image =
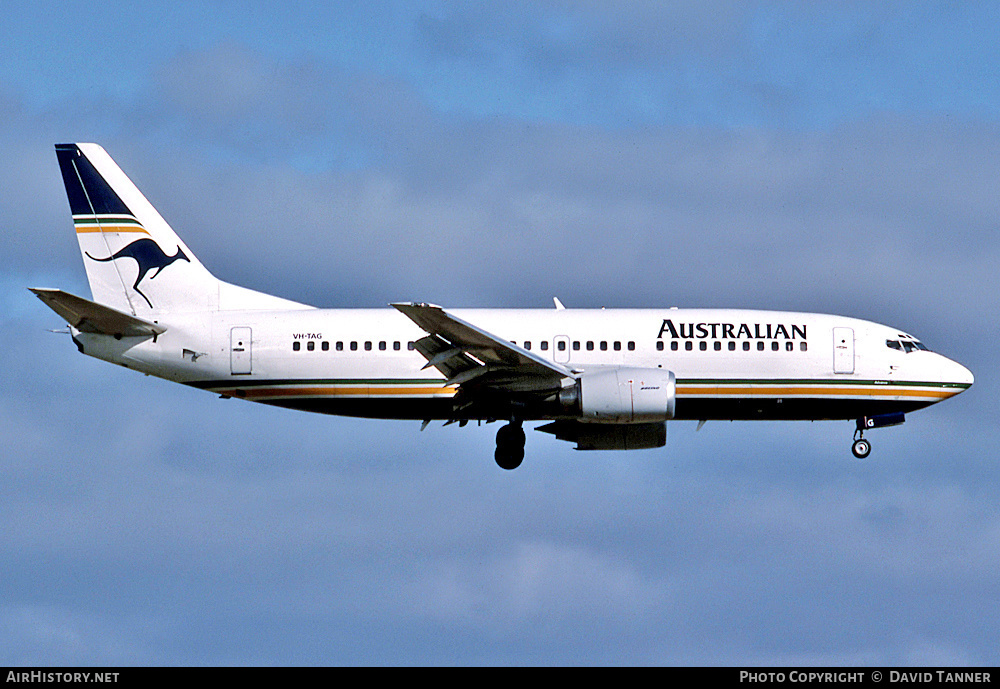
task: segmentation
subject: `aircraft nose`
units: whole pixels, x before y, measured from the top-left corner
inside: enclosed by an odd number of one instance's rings
[[[955,362],[955,365],[958,372],[958,377],[957,382],[965,385],[970,386],[974,383],[974,376],[970,370],[964,366]]]
[[[957,362],[949,359],[945,359],[942,373],[944,382],[966,389],[974,383],[974,376],[970,370]]]

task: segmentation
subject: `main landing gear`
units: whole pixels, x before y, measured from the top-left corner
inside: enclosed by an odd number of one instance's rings
[[[496,443],[495,460],[500,467],[506,470],[516,469],[523,462],[526,437],[520,420],[514,419],[511,423],[500,428],[496,437]]]

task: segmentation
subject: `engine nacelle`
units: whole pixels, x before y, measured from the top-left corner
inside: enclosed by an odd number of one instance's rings
[[[560,394],[560,401],[563,406],[578,415],[581,421],[596,423],[626,424],[660,422],[673,418],[675,414],[676,392],[676,378],[673,372],[661,369],[637,368],[608,368],[585,372],[572,387],[563,389]]]
[[[551,433],[561,440],[575,442],[577,450],[605,450],[622,451],[658,448],[666,445],[666,422],[622,424],[609,424],[583,423],[576,421],[557,421],[535,429],[544,432]]]

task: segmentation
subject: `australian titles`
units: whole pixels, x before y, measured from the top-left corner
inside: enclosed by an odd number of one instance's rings
[[[761,323],[680,323],[674,324],[671,319],[664,319],[658,334],[658,340],[666,336],[673,339],[764,339],[807,340],[807,332],[805,325]]]

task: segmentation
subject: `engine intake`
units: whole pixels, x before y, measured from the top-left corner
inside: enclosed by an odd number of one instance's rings
[[[584,422],[618,424],[629,424],[661,422],[674,418],[676,399],[676,378],[673,372],[661,369],[623,368],[600,369],[586,372],[578,378],[574,385],[561,391],[559,398],[561,405]]]

